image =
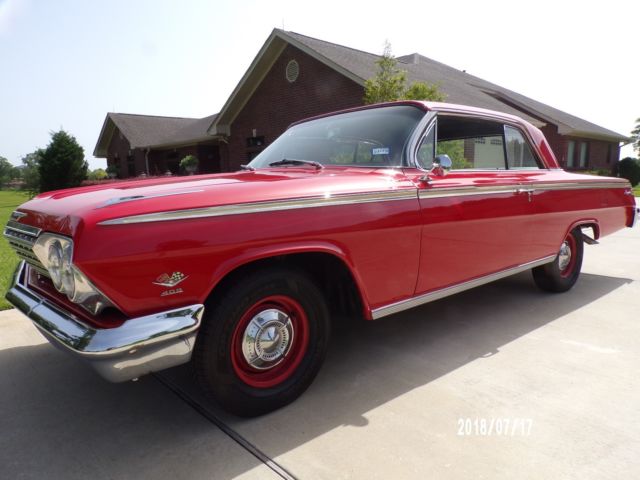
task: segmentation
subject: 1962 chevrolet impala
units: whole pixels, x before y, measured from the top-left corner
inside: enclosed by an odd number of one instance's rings
[[[257,415],[290,403],[309,386],[320,367],[329,341],[330,319],[340,312],[375,320],[530,268],[538,287],[555,293],[570,289],[580,274],[584,242],[593,243],[599,237],[633,225],[638,212],[627,180],[573,174],[562,171],[540,130],[515,116],[456,105],[416,102],[398,102],[325,115],[293,125],[240,172],[131,182],[43,193],[15,211],[4,232],[22,260],[6,298],[29,317],[51,343],[88,362],[110,381],[124,381],[192,360],[202,388],[228,410],[240,415]]]

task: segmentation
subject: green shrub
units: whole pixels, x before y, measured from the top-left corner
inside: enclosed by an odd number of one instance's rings
[[[629,157],[626,157],[618,162],[615,168],[616,172],[616,176],[627,179],[634,187],[640,183],[640,160]]]

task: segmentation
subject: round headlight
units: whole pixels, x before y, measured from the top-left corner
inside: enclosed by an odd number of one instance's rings
[[[62,287],[62,291],[64,291],[70,299],[74,296],[75,290],[75,283],[74,274],[71,262],[72,250],[71,244],[67,244],[62,250],[61,279]]]
[[[63,254],[63,250],[60,242],[56,240],[50,243],[48,251],[48,270],[54,285],[57,290],[62,291],[62,274]]]

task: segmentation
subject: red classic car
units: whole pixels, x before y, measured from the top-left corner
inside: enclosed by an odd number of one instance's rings
[[[233,173],[135,181],[43,193],[15,210],[4,232],[22,260],[6,298],[29,317],[51,343],[87,361],[108,380],[124,381],[192,360],[200,384],[221,406],[239,415],[257,415],[290,403],[309,386],[320,367],[329,341],[331,320],[341,313],[375,320],[524,270],[532,270],[536,285],[553,293],[569,290],[579,277],[584,244],[635,223],[637,212],[629,183],[622,179],[572,174],[561,170],[541,131],[517,117],[470,107],[424,102],[394,102],[325,115],[294,124],[241,171]]]

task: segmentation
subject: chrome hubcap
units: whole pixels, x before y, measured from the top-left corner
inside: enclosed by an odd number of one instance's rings
[[[558,258],[558,263],[561,271],[567,268],[571,260],[572,253],[571,252],[571,248],[566,240],[561,247]]]
[[[243,335],[242,346],[242,352],[245,359],[253,368],[262,370],[271,368],[281,362],[290,350],[294,335],[293,326],[289,315],[279,309],[267,309],[256,314],[248,324]]]

